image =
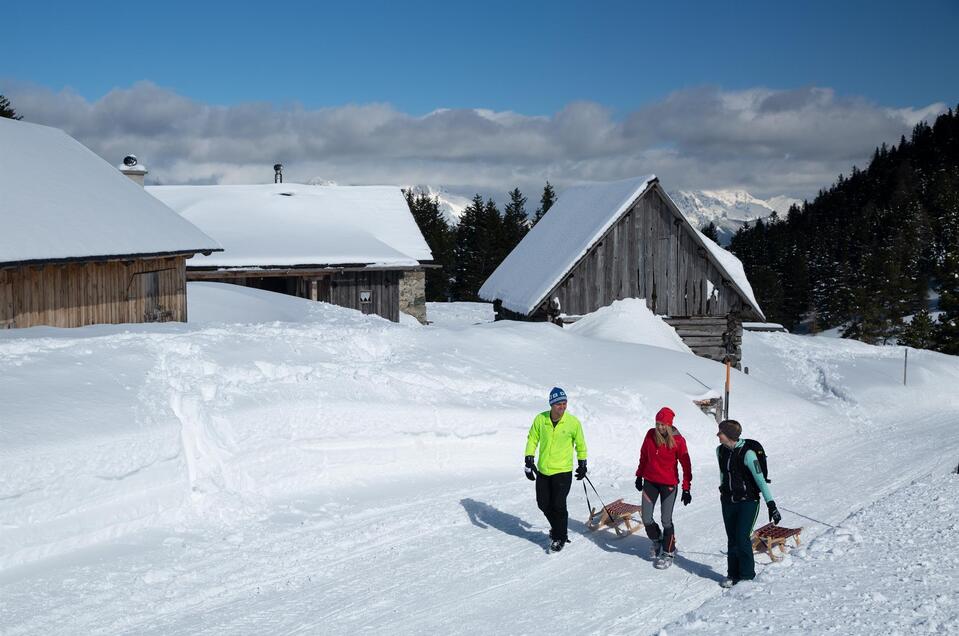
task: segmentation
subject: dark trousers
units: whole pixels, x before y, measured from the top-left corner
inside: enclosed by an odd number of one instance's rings
[[[547,476],[538,473],[536,480],[536,493],[537,505],[547,518],[551,527],[551,539],[556,540],[567,540],[568,514],[566,500],[571,487],[572,475],[571,471]]]
[[[735,581],[744,580],[752,580],[755,576],[755,568],[751,537],[759,509],[759,501],[748,501],[733,503],[722,501],[722,512],[727,538],[727,577]]]

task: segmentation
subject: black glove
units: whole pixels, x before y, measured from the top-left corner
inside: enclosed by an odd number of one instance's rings
[[[781,520],[781,516],[774,501],[768,501],[767,506],[770,520],[774,525],[778,525]]]
[[[535,481],[535,476],[534,457],[528,454],[525,458],[525,474],[528,480]]]
[[[581,460],[578,460],[578,466],[575,472],[575,476],[577,480],[582,480],[585,476],[587,472],[587,463],[585,459]]]
[[[643,490],[643,478],[641,477],[637,477],[635,481],[635,487],[637,491],[642,492]]]
[[[682,490],[681,500],[684,506],[688,506],[691,503],[692,499],[690,490]]]

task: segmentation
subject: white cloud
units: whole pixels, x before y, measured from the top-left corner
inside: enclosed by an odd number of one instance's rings
[[[466,190],[501,193],[517,185],[535,199],[546,178],[558,186],[577,181],[614,179],[656,172],[670,189],[746,188],[758,196],[810,196],[856,164],[863,167],[877,144],[895,142],[919,121],[944,111],[944,104],[889,109],[858,98],[839,97],[829,88],[723,90],[712,87],[686,88],[619,118],[601,104],[576,101],[550,117],[478,109],[438,109],[422,117],[402,113],[387,104],[355,104],[317,109],[261,103],[217,106],[197,102],[145,81],[113,91],[92,103],[70,90],[57,91],[7,82],[6,94],[26,120],[61,127],[113,164],[132,151],[151,169],[151,178],[164,183],[269,183],[274,162],[283,161],[287,180],[304,181],[319,177],[342,183],[434,183]]]

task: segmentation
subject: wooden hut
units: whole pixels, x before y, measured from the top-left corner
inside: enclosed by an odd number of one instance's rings
[[[75,327],[97,323],[127,323],[187,320],[185,260],[199,252],[208,254],[220,249],[216,242],[61,130],[0,117],[0,329],[38,326]]]
[[[654,175],[640,178],[606,183],[583,184],[564,191],[550,210],[490,276],[478,293],[482,298],[494,302],[498,319],[545,320],[571,320],[623,298],[642,298],[653,312],[664,317],[696,354],[720,361],[728,357],[739,363],[743,320],[765,320],[739,260],[694,229],[663,189]]]
[[[147,186],[148,191],[219,241],[224,246],[224,252],[192,260],[187,269],[187,279],[233,283],[335,304],[398,322],[401,311],[426,322],[424,267],[430,267],[434,259],[411,213],[400,188],[389,186],[330,186],[278,183],[259,185],[214,186]]]

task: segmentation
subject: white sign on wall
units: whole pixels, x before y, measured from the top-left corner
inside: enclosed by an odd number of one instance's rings
[[[359,292],[360,298],[360,304],[366,304],[372,302],[372,290],[362,290]]]

